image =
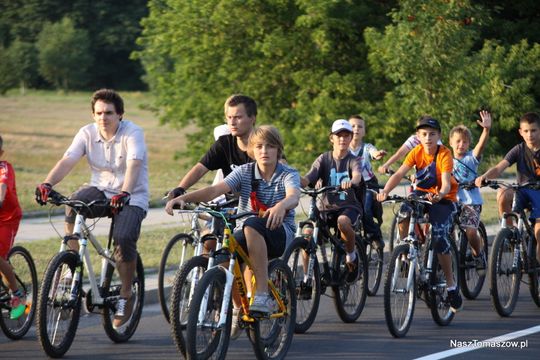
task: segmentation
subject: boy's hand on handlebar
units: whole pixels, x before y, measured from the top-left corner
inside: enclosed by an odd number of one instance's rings
[[[477,177],[474,182],[477,187],[480,187],[485,186],[485,183],[487,180],[484,175]]]
[[[381,192],[377,194],[377,201],[382,202],[388,197],[388,195],[385,191],[381,191]]]
[[[179,198],[174,198],[176,199],[170,200],[168,201],[165,207],[165,211],[170,215],[172,216],[173,214],[173,209],[177,208],[178,209],[184,209],[186,202]]]
[[[350,189],[352,187],[352,183],[349,179],[349,181],[342,181],[340,185],[341,189],[344,190]]]
[[[435,203],[439,202],[442,198],[440,194],[429,193],[427,194],[426,195],[426,199],[431,202],[434,203]]]

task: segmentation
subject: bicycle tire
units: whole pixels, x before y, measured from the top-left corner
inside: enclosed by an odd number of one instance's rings
[[[66,251],[56,254],[50,261],[44,274],[41,288],[38,299],[37,314],[37,335],[43,349],[48,356],[55,358],[63,356],[69,349],[74,339],[77,329],[80,317],[82,293],[81,287],[79,285],[75,302],[70,302],[71,290],[70,292],[71,280],[74,276],[77,265],[81,267],[81,280],[82,278],[82,264],[79,264],[78,254],[70,251]]]
[[[468,240],[465,232],[459,229],[459,237],[458,241],[459,245],[459,260],[460,264],[459,268],[459,272],[461,291],[464,297],[470,300],[476,299],[480,293],[484,284],[487,272],[487,268],[483,275],[478,274],[474,260],[472,257],[472,249]],[[487,257],[488,251],[488,240],[484,224],[481,221],[477,230],[478,235],[483,243],[484,253]]]
[[[381,248],[376,248],[370,243],[365,243],[366,252],[366,256],[368,264],[368,277],[367,296],[375,296],[379,289],[383,273],[384,259],[384,250]]]
[[[384,310],[386,323],[389,331],[394,337],[399,338],[406,336],[413,320],[417,293],[417,286],[415,273],[411,279],[412,283],[410,288],[407,288],[408,277],[411,267],[411,263],[409,257],[409,244],[403,244],[396,246],[391,256],[387,269],[384,284]]]
[[[181,259],[185,258],[187,246],[188,243],[193,243],[194,239],[191,235],[184,233],[180,233],[173,236],[169,241],[163,251],[161,257],[158,274],[158,297],[162,312],[167,322],[170,322],[170,304],[171,298],[169,289],[175,277],[176,273],[182,266]],[[177,249],[179,245],[181,249]]]
[[[540,308],[540,296],[539,292],[540,282],[540,270],[537,268],[532,268],[536,265],[533,260],[536,258],[536,239],[532,238],[530,241],[532,242],[529,247],[529,259],[531,259],[529,262],[530,266],[529,275],[529,290],[532,298],[535,304]]]
[[[29,330],[33,322],[37,303],[38,289],[38,281],[34,262],[30,253],[24,248],[20,246],[15,246],[8,252],[8,261],[13,268],[17,282],[17,287],[26,294],[26,306],[24,314],[16,320],[10,319],[10,308],[4,307],[0,307],[0,327],[7,337],[13,340],[21,339]]]
[[[186,357],[186,344],[185,331],[190,307],[189,300],[192,294],[191,291],[195,289],[199,281],[208,267],[208,258],[204,256],[194,256],[182,265],[182,266],[177,272],[174,282],[171,294],[170,313],[170,319],[172,335],[173,339],[178,350]]]
[[[440,326],[446,326],[450,324],[456,314],[452,310],[451,312],[447,292],[447,281],[443,270],[436,254],[433,254],[432,269],[429,281],[429,288],[427,291],[429,299],[427,303],[428,303],[433,320]],[[457,251],[454,239],[450,239],[450,251],[452,263],[452,270],[456,283],[456,288],[459,292],[459,282],[458,271],[459,267]]]
[[[120,295],[121,282],[117,273],[112,265],[108,264],[106,271],[105,279],[103,284],[104,304],[102,316],[102,325],[108,337],[114,342],[119,343],[128,341],[132,337],[136,330],[141,316],[144,303],[145,290],[144,275],[144,267],[139,254],[137,254],[137,259],[136,270],[132,284],[132,301],[134,302],[131,317],[126,323],[117,329],[113,328],[113,323],[117,302]]]
[[[392,223],[390,229],[390,234],[389,249],[390,253],[392,253],[395,247],[399,244],[400,240],[399,225],[399,214],[395,214],[393,218]]]
[[[317,315],[320,302],[321,292],[321,285],[320,270],[318,260],[316,254],[313,258],[313,275],[311,278],[312,289],[311,296],[302,293],[304,280],[303,254],[308,246],[308,242],[302,236],[294,239],[290,246],[286,250],[282,257],[292,271],[292,275],[294,280],[297,306],[296,310],[295,333],[305,333],[312,325]]]
[[[192,300],[193,305],[190,309],[186,329],[186,353],[188,359],[224,359],[229,345],[232,319],[232,301],[230,300],[228,305],[230,311],[227,312],[227,319],[224,327],[220,329],[217,328],[220,312],[222,307],[226,281],[226,276],[224,271],[217,266],[206,271],[195,290]],[[208,290],[208,299],[206,304],[204,326],[200,326],[198,323],[199,314],[203,300]]]
[[[285,261],[281,259],[272,259],[269,264],[268,275],[287,308],[287,313],[284,317],[278,318],[265,318],[256,320],[249,328],[253,348],[257,359],[269,360],[270,359],[284,359],[292,342],[295,327],[296,307],[296,303],[295,284],[292,272]]]
[[[519,258],[517,266],[513,267],[514,251],[516,246],[518,245],[516,241],[512,239],[514,235],[509,228],[503,228],[497,234],[493,242],[492,249],[489,261],[488,272],[490,287],[490,291],[492,303],[499,316],[506,317],[510,316],[514,309],[518,298],[520,283],[522,275],[521,270],[521,258]]]
[[[366,254],[363,246],[357,239],[355,242],[355,249],[358,260],[358,275],[353,282],[347,281],[348,271],[347,267],[345,263],[346,257],[344,253],[335,253],[333,265],[337,272],[338,280],[338,285],[333,285],[332,289],[334,293],[334,303],[338,314],[342,321],[346,323],[351,323],[357,320],[363,310],[367,295],[368,272]]]

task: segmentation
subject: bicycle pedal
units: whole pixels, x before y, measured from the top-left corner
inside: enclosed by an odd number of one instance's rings
[[[270,314],[264,312],[254,311],[250,311],[249,316],[256,320],[267,319],[269,319],[270,315]]]

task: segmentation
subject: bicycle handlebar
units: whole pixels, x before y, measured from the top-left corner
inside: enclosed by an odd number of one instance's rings
[[[65,196],[54,190],[50,190],[47,202],[57,206],[63,205],[71,207],[77,209],[87,208],[94,205],[101,206],[110,206],[110,199],[100,200],[93,200],[87,203],[81,200],[75,199],[71,199]]]
[[[383,203],[398,202],[417,202],[419,203],[431,205],[432,201],[426,200],[426,195],[409,194],[409,195],[405,197],[397,195],[388,195],[386,200],[383,201]]]
[[[497,189],[502,187],[504,188],[517,190],[523,188],[528,188],[536,190],[540,190],[540,182],[538,181],[534,181],[526,182],[522,184],[512,183],[506,181],[496,180],[484,180],[481,186],[484,187],[488,186],[494,189]]]

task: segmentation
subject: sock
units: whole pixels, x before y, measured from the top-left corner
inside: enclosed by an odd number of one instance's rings
[[[356,259],[356,253],[354,250],[353,252],[347,253],[346,257],[346,261],[348,262],[352,262],[353,261]]]
[[[456,290],[457,286],[453,285],[455,286],[449,287],[448,286],[447,291],[451,291]]]

